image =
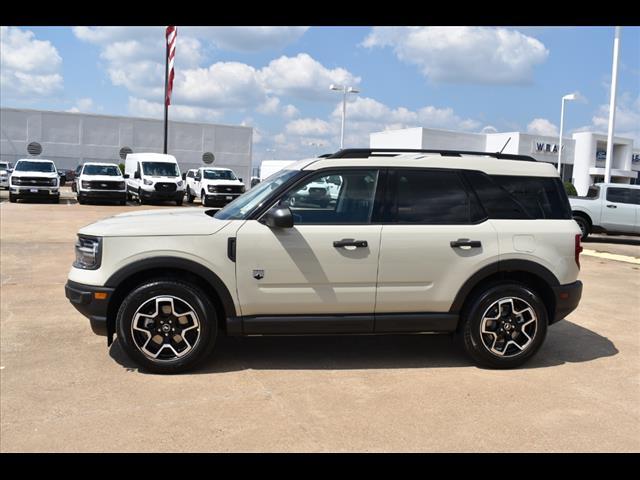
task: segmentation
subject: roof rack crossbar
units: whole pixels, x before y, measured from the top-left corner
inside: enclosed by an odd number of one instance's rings
[[[432,153],[444,156],[459,156],[466,155],[487,156],[499,159],[526,161],[537,161],[534,158],[526,155],[508,154],[497,152],[464,151],[460,150],[424,149],[406,149],[400,148],[396,149],[390,148],[354,148],[350,149],[343,149],[325,158],[367,158],[373,156],[396,156],[411,153],[423,153],[427,154]]]

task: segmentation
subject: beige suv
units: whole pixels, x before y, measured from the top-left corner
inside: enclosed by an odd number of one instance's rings
[[[112,340],[114,333],[129,356],[141,367],[157,373],[177,373],[193,367],[211,353],[218,335],[458,333],[467,352],[478,365],[497,368],[520,366],[540,348],[549,326],[576,309],[582,290],[579,274],[580,230],[572,218],[568,200],[554,166],[527,157],[479,152],[426,151],[342,150],[327,158],[302,160],[271,176],[221,210],[193,208],[120,214],[80,229],[65,295],[89,320],[94,331]],[[309,185],[330,182],[338,187],[328,202],[315,202],[305,194]]]

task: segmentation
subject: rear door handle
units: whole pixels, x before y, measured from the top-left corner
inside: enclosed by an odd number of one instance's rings
[[[617,208],[617,206],[615,205],[609,204],[608,203],[607,208]]]
[[[450,242],[450,246],[453,248],[466,247],[477,248],[481,248],[481,241],[475,241],[467,239],[458,239],[458,240]]]
[[[333,246],[336,248],[351,246],[359,248],[364,248],[368,247],[368,242],[365,240],[341,239],[343,240],[335,241],[333,242]]]

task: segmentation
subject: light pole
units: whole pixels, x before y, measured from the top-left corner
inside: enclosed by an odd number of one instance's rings
[[[340,148],[342,149],[344,145],[344,133],[345,125],[346,103],[346,98],[348,93],[352,93],[355,94],[360,93],[359,90],[352,88],[354,87],[349,87],[345,85],[336,85],[330,85],[330,90],[341,91],[343,95],[342,116],[341,129],[341,133]]]
[[[612,79],[610,95],[609,118],[608,126],[607,143],[605,170],[605,176],[604,181],[607,183],[611,182],[611,170],[613,150],[613,138],[615,123],[616,95],[617,85],[619,50],[621,27],[617,26],[615,30],[612,71]]]
[[[575,93],[570,94],[562,96],[561,115],[559,141],[558,164],[557,168],[560,175],[561,171],[562,146],[563,141],[563,131],[564,109],[565,101],[567,100],[571,101],[572,100],[576,100],[577,97]],[[561,175],[561,180],[563,180],[562,177]]]

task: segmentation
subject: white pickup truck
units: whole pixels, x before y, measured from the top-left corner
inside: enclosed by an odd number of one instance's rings
[[[223,207],[228,203],[234,200],[245,192],[245,187],[241,178],[239,179],[231,169],[214,167],[200,167],[202,168],[189,170],[185,176],[187,199],[188,203],[192,203],[195,198],[199,198],[205,207]]]
[[[640,185],[634,185],[603,183],[598,183],[591,187],[586,197],[569,197],[573,218],[581,228],[583,241],[591,233],[600,233],[634,235],[640,234]]]

